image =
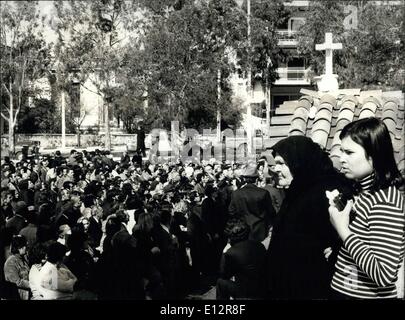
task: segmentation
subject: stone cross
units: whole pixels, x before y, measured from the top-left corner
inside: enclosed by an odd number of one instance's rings
[[[333,59],[332,54],[334,49],[335,50],[342,49],[342,43],[332,43],[332,33],[325,33],[325,42],[322,44],[316,44],[316,49],[317,51],[321,51],[325,50],[326,54],[325,61],[325,75],[332,75],[333,73]]]

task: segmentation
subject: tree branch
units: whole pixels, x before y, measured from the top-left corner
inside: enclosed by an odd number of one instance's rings
[[[10,93],[9,89],[5,86],[4,82],[2,82],[3,87],[4,87],[9,95],[10,95]]]
[[[0,114],[2,115],[0,116],[4,118],[2,119],[6,119],[4,120],[9,121],[9,118],[7,117],[1,112]]]
[[[83,87],[84,88],[87,90],[100,96],[102,96],[102,95],[98,90],[97,92],[92,90],[87,87],[82,83],[81,84]],[[90,81],[94,84],[93,80],[90,79]]]

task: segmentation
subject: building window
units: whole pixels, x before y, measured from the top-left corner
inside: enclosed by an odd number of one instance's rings
[[[299,30],[305,23],[305,18],[301,17],[292,17],[294,18],[290,18],[288,22],[288,30],[291,31],[295,32]]]

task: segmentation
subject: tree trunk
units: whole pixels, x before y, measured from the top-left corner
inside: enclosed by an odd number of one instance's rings
[[[110,132],[109,113],[109,102],[106,102],[105,105],[105,148],[110,151],[111,149],[111,137]]]
[[[10,116],[8,130],[9,149],[9,151],[10,157],[15,155],[15,143],[14,128],[12,116]]]
[[[222,70],[218,69],[217,76],[217,125],[216,136],[217,142],[221,142],[221,112],[219,102],[220,104],[221,92],[221,88],[220,84],[221,78],[221,71]]]
[[[77,145],[80,149],[81,145],[81,136],[80,127],[81,126],[77,127]]]
[[[9,135],[8,139],[9,141],[9,152],[11,156],[15,156],[15,145],[14,126],[14,121],[13,117],[14,113],[14,102],[12,92],[12,86],[10,82],[9,84],[9,100],[10,106],[9,110],[8,129]]]

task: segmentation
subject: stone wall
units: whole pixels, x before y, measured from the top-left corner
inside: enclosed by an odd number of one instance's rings
[[[61,141],[61,134],[15,134],[16,141],[16,145],[21,145],[25,144],[30,141],[40,141],[41,148],[45,149],[49,149],[60,148],[62,144]],[[104,135],[102,134],[99,135],[95,134],[83,134],[80,136],[81,146],[83,148],[97,146],[103,146],[104,142]],[[111,133],[111,141],[112,145],[118,146],[119,145],[136,144],[136,134],[131,134]],[[66,147],[77,147],[77,134],[66,134]],[[1,148],[4,149],[7,147],[8,135],[1,135]]]

